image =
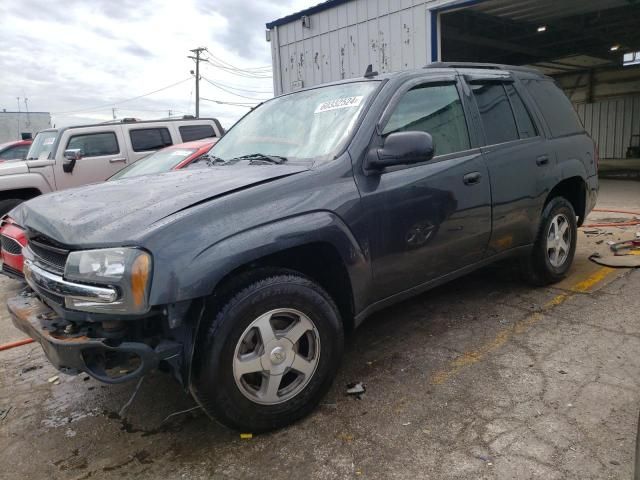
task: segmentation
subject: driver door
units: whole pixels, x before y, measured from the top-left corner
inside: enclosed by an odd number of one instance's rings
[[[457,83],[453,78],[445,82],[411,82],[392,99],[379,124],[378,132],[374,136],[372,148],[382,146],[386,137],[393,132],[406,131],[424,131],[432,135],[435,152],[434,159],[416,164],[390,167],[383,171],[361,175],[359,183],[364,209],[369,215],[371,238],[371,249],[376,301],[417,287],[484,258],[491,232],[491,195],[488,173],[480,149],[472,147],[477,143],[467,124],[465,109]]]
[[[58,150],[54,172],[57,189],[63,189],[98,182],[102,182],[127,165],[127,156],[120,125],[115,125],[90,131],[73,129],[64,132],[60,142],[61,146]],[[64,152],[69,149],[82,149],[82,157],[76,161],[70,172],[64,170],[63,166],[65,162]]]

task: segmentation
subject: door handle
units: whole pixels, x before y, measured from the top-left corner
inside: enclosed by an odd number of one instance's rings
[[[110,161],[108,162],[113,163],[117,163],[121,162],[126,163],[127,159],[125,158],[113,158],[108,160]]]
[[[537,156],[536,163],[539,166],[544,166],[548,164],[549,163],[549,159],[548,155],[542,155],[538,157]]]
[[[478,172],[472,172],[465,175],[464,174],[463,180],[465,185],[474,185],[479,183],[481,179],[481,174]]]

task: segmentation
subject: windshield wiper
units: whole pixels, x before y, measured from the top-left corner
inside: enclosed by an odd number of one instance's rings
[[[268,155],[260,153],[255,153],[253,154],[249,154],[234,158],[233,160],[250,160],[250,163],[253,163],[253,161],[260,162],[264,162],[281,165],[287,161],[287,157],[272,155]]]

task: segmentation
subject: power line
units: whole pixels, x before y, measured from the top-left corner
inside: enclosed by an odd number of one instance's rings
[[[273,90],[272,89],[268,90],[258,90],[250,89],[239,87],[218,81],[213,82],[223,87],[238,91],[250,93],[267,94],[273,94]]]
[[[128,102],[135,100],[160,92],[181,84],[191,80],[191,77],[188,78],[175,83],[147,93],[134,97],[106,104],[74,110],[69,111],[57,112],[52,112],[53,115],[59,115],[77,113],[89,111],[94,111],[107,109],[111,109],[113,106]]]
[[[272,78],[268,71],[264,70],[242,69],[232,65],[212,55],[211,52],[207,51],[208,56],[206,60],[211,66],[241,77],[257,79],[267,79]]]
[[[211,102],[218,104],[243,107],[249,108],[253,108],[255,106],[260,104],[261,103],[237,102],[231,102],[212,99],[201,97],[201,100],[203,100]]]
[[[225,92],[238,97],[253,100],[259,101],[263,101],[267,99],[262,99],[249,96],[247,96],[239,94],[227,89],[203,76],[202,79],[203,79],[210,84],[219,89]]]
[[[211,60],[211,59],[232,69],[245,71],[248,72],[253,71],[257,72],[271,71],[272,67],[268,65],[267,66],[255,67],[240,68],[215,56],[207,49],[205,49],[210,58],[207,60]]]

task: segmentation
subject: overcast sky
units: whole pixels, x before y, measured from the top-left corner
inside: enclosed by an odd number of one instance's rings
[[[178,115],[194,113],[194,81],[189,72],[195,65],[187,56],[194,47],[207,47],[213,56],[230,65],[244,69],[257,69],[271,65],[270,45],[265,40],[265,23],[318,3],[319,0],[9,0],[0,2],[0,108],[16,112],[20,96],[20,110],[24,111],[27,96],[29,111],[51,111],[56,126],[112,119],[112,106],[118,117],[156,118],[168,115],[169,110]],[[201,80],[201,97],[230,102],[252,102],[272,96],[272,78],[246,78],[204,63],[200,74],[245,99]],[[247,108],[201,101],[201,116],[216,116],[228,128]],[[120,102],[179,82],[183,82],[157,93],[132,101]],[[259,77],[270,75],[270,71],[252,70]]]

